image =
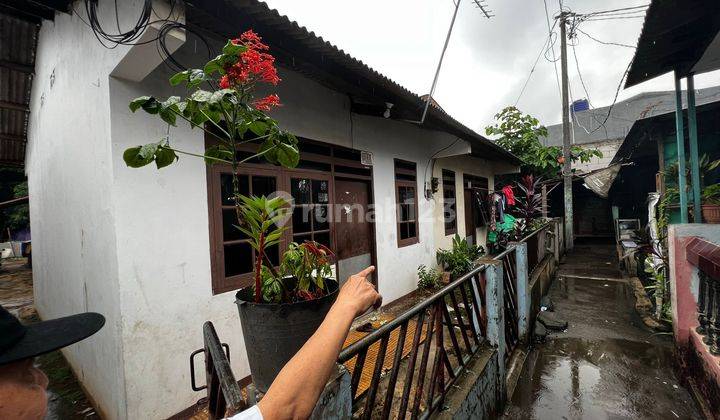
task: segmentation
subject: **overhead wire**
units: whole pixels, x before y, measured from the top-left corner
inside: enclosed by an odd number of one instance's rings
[[[532,76],[542,55],[546,53],[549,47],[548,46],[549,43],[552,44],[552,36],[548,34],[548,36],[543,44],[539,53],[527,77],[519,95],[516,100],[514,105],[516,108],[518,104],[525,91]],[[552,34],[552,29],[556,26],[554,25],[550,30],[550,34]]]
[[[71,2],[71,8],[78,19],[90,28],[100,44],[107,49],[113,49],[121,45],[132,46],[156,43],[156,48],[165,65],[176,71],[187,70],[186,66],[173,57],[166,39],[171,30],[181,29],[194,35],[205,46],[209,59],[215,56],[214,49],[208,40],[197,30],[185,23],[178,22],[175,16],[178,0],[169,0],[170,6],[167,16],[163,17],[153,6],[152,0],[143,0],[141,11],[134,23],[130,25],[130,29],[123,31],[120,24],[120,16],[118,4],[118,0],[114,0],[115,22],[117,33],[106,31],[99,17],[97,0],[83,0],[86,20],[77,12]],[[156,35],[150,39],[140,40],[150,25],[160,25]]]

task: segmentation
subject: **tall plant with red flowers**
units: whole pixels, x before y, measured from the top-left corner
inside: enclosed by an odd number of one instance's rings
[[[233,194],[238,220],[237,227],[249,236],[257,258],[255,266],[255,302],[262,300],[262,273],[268,271],[275,277],[279,276],[266,256],[265,249],[277,244],[282,231],[276,224],[287,214],[288,204],[280,198],[244,197],[239,192],[238,167],[244,162],[261,157],[271,163],[294,168],[300,159],[295,135],[279,129],[278,122],[265,113],[280,105],[279,97],[275,94],[257,98],[255,92],[260,84],[276,86],[280,81],[273,57],[259,36],[250,30],[225,44],[220,55],[210,61],[201,69],[190,69],[177,73],[170,78],[171,86],[184,85],[188,92],[187,97],[172,96],[163,100],[150,96],[143,96],[130,101],[129,108],[133,113],[139,109],[159,117],[168,124],[168,135],[156,142],[127,149],[122,156],[126,164],[134,169],[155,162],[158,169],[171,165],[178,160],[180,154],[204,158],[208,164],[226,164],[232,167]],[[169,135],[171,126],[176,126],[178,119],[183,120],[193,128],[198,128],[212,135],[217,142],[206,148],[203,154],[180,150],[173,145]],[[255,153],[243,159],[238,159],[237,148],[247,142],[258,145]]]

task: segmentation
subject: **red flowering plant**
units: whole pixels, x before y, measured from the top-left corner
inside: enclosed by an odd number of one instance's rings
[[[132,112],[142,109],[149,114],[157,115],[170,126],[176,126],[178,119],[183,120],[193,128],[198,128],[212,135],[218,141],[200,154],[180,150],[171,144],[169,135],[159,141],[125,150],[123,157],[128,167],[139,168],[154,162],[158,169],[171,165],[179,159],[179,154],[201,157],[209,164],[226,164],[232,167],[233,194],[238,221],[237,228],[247,236],[255,254],[254,275],[254,301],[261,302],[272,295],[272,289],[263,294],[263,288],[278,286],[262,279],[282,279],[266,255],[266,249],[278,245],[284,228],[277,226],[288,217],[289,205],[283,198],[246,197],[239,194],[238,168],[242,163],[261,157],[273,164],[294,168],[300,159],[295,135],[279,129],[277,121],[265,114],[281,104],[276,94],[258,98],[254,93],[259,85],[277,85],[280,81],[273,56],[257,34],[249,30],[236,39],[228,40],[219,56],[209,61],[202,69],[189,69],[173,75],[169,81],[174,86],[184,84],[188,91],[187,97],[171,96],[164,101],[148,95],[130,101],[129,107]],[[257,152],[243,159],[238,159],[237,148],[245,143],[256,143]],[[323,264],[320,270],[325,273]]]

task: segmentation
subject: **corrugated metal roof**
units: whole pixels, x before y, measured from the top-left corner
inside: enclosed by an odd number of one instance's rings
[[[629,72],[625,86],[627,88],[658,76],[676,70],[681,77],[686,77],[720,30],[720,0],[653,0],[648,9],[638,43],[638,47]]]
[[[22,165],[24,161],[27,127],[29,113],[28,109],[35,61],[35,52],[39,23],[30,22],[7,14],[0,14],[0,163],[12,165]]]
[[[308,76],[329,87],[349,94],[354,102],[378,107],[381,115],[385,102],[393,103],[392,118],[403,120],[418,120],[422,114],[424,103],[421,97],[388,78],[321,37],[258,0],[187,0],[187,22],[226,37],[235,37],[241,32],[251,28],[260,34],[271,47],[279,63]],[[473,153],[485,158],[503,160],[516,164],[520,163],[519,159],[493,142],[460,123],[438,107],[429,107],[424,127],[447,132],[462,138],[472,145]]]
[[[663,133],[675,133],[675,115],[673,111],[647,117],[636,121],[612,160],[612,164],[635,160],[645,157],[652,156],[657,156],[657,136]],[[720,100],[715,101],[706,103],[697,106],[696,113],[697,111],[698,127],[701,130],[708,130],[715,133],[720,125],[717,118],[718,112],[720,109]],[[687,107],[685,103],[684,108],[686,114]],[[652,132],[655,137],[650,137]]]

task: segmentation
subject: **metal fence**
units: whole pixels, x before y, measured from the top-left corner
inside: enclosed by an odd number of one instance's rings
[[[699,275],[698,318],[699,325],[696,330],[699,334],[703,336],[703,342],[709,346],[710,352],[714,355],[720,355],[720,281],[717,280],[700,270]]]
[[[208,407],[209,419],[218,419],[233,415],[245,409],[246,402],[241,393],[241,389],[232,372],[229,361],[229,348],[227,344],[221,343],[212,323],[208,321],[203,326],[204,348],[195,351],[190,355],[191,387],[195,391],[207,390],[206,398]],[[205,363],[206,385],[196,386],[195,376],[194,357],[201,353],[205,355]]]
[[[479,349],[486,336],[487,328],[485,265],[481,265],[462,277],[454,281],[427,299],[342,351],[339,357],[339,363],[352,365],[351,393],[353,400],[354,411],[358,417],[388,419],[393,411],[397,413],[396,418],[404,419],[409,411],[411,419],[426,418],[436,409],[441,406],[445,396],[463,368]],[[393,354],[386,386],[379,387],[391,336],[398,329],[396,344],[390,350]],[[368,373],[366,369],[371,373],[370,385],[364,390],[358,388],[362,377]],[[402,388],[397,383],[401,369],[405,373]],[[369,360],[372,366],[365,366]]]
[[[502,262],[503,268],[503,279],[504,297],[503,302],[505,326],[505,338],[506,342],[505,355],[506,361],[520,342],[519,324],[518,297],[517,291],[518,287],[517,280],[517,268],[516,264],[517,258],[516,254],[517,250],[516,246],[510,245],[506,250],[494,257],[494,259]]]

